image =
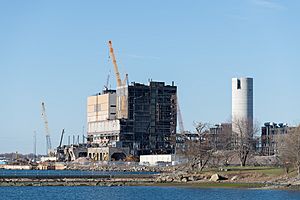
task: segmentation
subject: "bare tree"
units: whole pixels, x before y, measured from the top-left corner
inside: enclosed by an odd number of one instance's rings
[[[258,133],[259,129],[258,125],[251,120],[245,119],[238,119],[233,122],[232,127],[232,136],[233,140],[232,143],[232,147],[236,152],[238,155],[240,162],[240,166],[245,166],[248,158],[251,152],[255,151],[255,143],[254,136]]]
[[[221,166],[225,166],[229,165],[229,164],[233,158],[235,152],[231,150],[232,128],[231,123],[223,123],[221,124],[217,124],[210,128],[209,134],[206,134],[206,138],[208,141],[210,145],[213,150],[212,160],[208,163],[215,167]]]
[[[287,134],[281,136],[283,137],[281,141],[282,141],[281,145],[278,147],[279,155],[280,160],[281,160],[285,167],[288,173],[288,169],[290,165],[291,165],[297,168],[297,172],[299,177],[300,175],[300,124],[299,126],[294,129],[294,130]]]
[[[231,162],[233,159],[235,155],[235,151],[231,150],[223,149],[225,150],[218,150],[213,153],[212,164],[212,165],[216,167],[219,166],[228,166]]]
[[[196,131],[193,137],[186,137],[186,141],[184,143],[184,148],[182,149],[182,153],[187,157],[189,166],[192,170],[197,169],[201,171],[203,170],[212,156],[214,149],[211,147],[206,139],[205,135],[208,134],[209,129],[209,125],[206,123],[199,122],[195,122],[194,125]]]

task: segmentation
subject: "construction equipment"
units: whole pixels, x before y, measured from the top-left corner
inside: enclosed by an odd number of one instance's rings
[[[110,73],[112,71],[109,71],[109,73],[107,77],[106,84],[105,86],[104,84],[104,89],[107,90],[109,89],[109,85]]]
[[[44,121],[45,128],[46,140],[46,154],[49,155],[52,153],[52,149],[50,135],[48,124],[48,119],[46,113],[45,104],[46,103],[42,102],[42,117]]]
[[[177,96],[177,113],[178,117],[179,129],[180,134],[184,134],[185,132],[183,121],[183,120],[180,107],[178,99],[178,94]]]
[[[63,128],[61,135],[59,146],[59,149],[61,147],[64,133],[65,132]]]
[[[115,74],[117,83],[117,88],[123,88],[123,90],[119,90],[121,91],[116,93],[118,94],[117,101],[117,117],[120,118],[127,118],[127,112],[126,103],[127,99],[125,89],[126,84],[128,81],[128,74],[126,74],[125,78],[122,83],[120,76],[116,59],[112,45],[112,41],[109,41],[108,44],[109,44],[110,56],[111,56],[114,67]]]
[[[125,79],[123,81],[122,85],[124,86],[129,85],[128,76],[128,74],[126,72]]]
[[[59,145],[56,150],[56,155],[57,161],[60,161],[61,162],[65,160],[64,147],[62,147],[62,143],[65,130],[63,129],[62,131]]]
[[[109,43],[110,55],[110,56],[112,59],[113,64],[117,82],[117,87],[125,86],[128,81],[128,74],[126,74],[124,79],[122,83],[121,79],[117,63],[116,59],[112,45],[112,41],[107,42]],[[108,87],[108,82],[107,85]]]
[[[122,84],[119,71],[114,52],[112,45],[112,41],[107,42],[109,43],[110,55],[111,56],[114,67],[114,69],[117,81],[117,87],[121,87],[122,85]]]

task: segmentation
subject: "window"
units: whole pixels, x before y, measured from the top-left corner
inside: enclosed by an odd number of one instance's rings
[[[241,89],[241,82],[238,78],[237,81],[237,89]]]

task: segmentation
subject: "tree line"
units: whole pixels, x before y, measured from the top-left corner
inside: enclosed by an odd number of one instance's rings
[[[193,123],[195,128],[194,132],[185,132],[179,137],[183,137],[177,146],[177,154],[183,155],[187,160],[187,167],[191,170],[197,170],[201,171],[206,167],[228,166],[233,159],[238,160],[241,167],[246,166],[249,158],[255,155],[259,156],[258,148],[259,144],[259,138],[258,134],[260,129],[257,122],[254,122],[246,120],[239,120],[227,126],[223,126],[215,128],[211,127],[208,123],[198,122]],[[276,138],[276,142],[278,145],[276,154],[273,157],[279,161],[277,164],[284,167],[287,172],[292,168],[296,168],[299,176],[300,176],[300,125],[286,134],[279,134]]]

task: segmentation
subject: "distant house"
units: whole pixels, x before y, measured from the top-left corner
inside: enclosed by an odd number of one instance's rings
[[[3,157],[0,157],[0,165],[4,165],[7,164],[7,160]]]

